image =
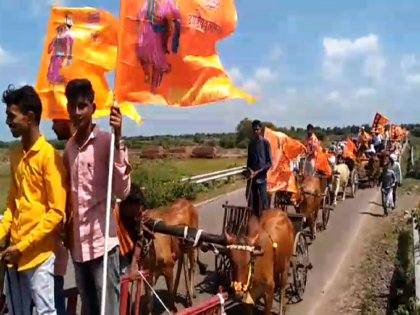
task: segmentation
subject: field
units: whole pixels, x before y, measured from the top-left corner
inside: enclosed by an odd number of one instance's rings
[[[131,163],[133,167],[132,176],[133,182],[151,189],[156,187],[157,183],[172,181],[186,177],[213,172],[243,165],[247,162],[245,158],[228,158],[206,159],[155,159],[157,160],[136,159],[130,156]],[[243,185],[243,181],[232,180],[203,185],[198,185],[200,189],[195,190],[192,199],[196,201],[200,201],[237,189]],[[3,188],[0,192],[0,212],[4,212],[10,181],[10,167],[8,162],[3,161],[0,165],[0,184]],[[159,187],[166,192],[161,192],[167,195],[170,184],[164,187]],[[0,152],[2,156],[6,153]]]

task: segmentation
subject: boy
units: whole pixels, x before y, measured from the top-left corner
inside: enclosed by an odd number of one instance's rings
[[[64,153],[64,162],[68,171],[73,213],[73,221],[71,233],[73,241],[71,253],[75,269],[76,284],[82,300],[82,314],[87,315],[96,315],[100,313],[102,282],[103,259],[105,248],[105,217],[109,167],[109,151],[111,134],[101,130],[91,120],[96,108],[94,101],[94,92],[90,81],[86,79],[76,79],[69,82],[66,87],[65,93],[68,103],[67,109],[71,120],[77,131],[67,144]],[[112,106],[110,114],[110,125],[114,128],[115,138],[115,145],[112,192],[116,198],[124,200],[130,190],[130,168],[127,151],[121,140],[122,117],[118,107]],[[106,315],[119,315],[119,296],[120,292],[119,281],[120,274],[119,265],[119,251],[117,235],[114,217],[111,215],[108,249],[108,260],[106,310]]]
[[[10,315],[31,315],[31,296],[33,300],[38,315],[57,315],[54,303],[54,270],[56,237],[55,232],[64,215],[66,202],[65,171],[62,159],[40,132],[39,127],[42,111],[42,102],[32,86],[24,86],[16,90],[10,86],[3,94],[2,100],[6,105],[6,122],[14,138],[21,138],[20,146],[11,153],[10,161],[12,178],[4,218],[0,224],[0,239],[4,238],[10,234],[10,246],[0,256],[8,263],[7,276],[9,277],[6,296]]]

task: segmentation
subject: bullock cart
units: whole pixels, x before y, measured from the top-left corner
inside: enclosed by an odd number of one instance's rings
[[[364,159],[359,159],[356,163],[356,171],[358,178],[358,184],[362,184],[368,187],[373,188],[374,188],[376,180],[380,167],[380,162],[376,160],[375,162],[373,158],[362,158]]]
[[[322,230],[326,230],[329,221],[331,209],[332,199],[332,185],[331,187],[332,180],[332,176],[327,175],[321,171],[317,171],[315,175],[315,177],[316,177],[320,178],[321,182],[322,191],[323,191],[322,197],[321,208],[320,208],[322,216]]]
[[[286,213],[292,223],[294,232],[294,240],[293,255],[291,261],[291,281],[289,281],[290,291],[289,297],[291,301],[298,302],[302,300],[306,285],[308,271],[311,267],[309,256],[308,245],[303,231],[306,218],[301,214],[294,214]],[[230,205],[226,202],[223,206],[224,210],[224,215],[222,231],[234,236],[245,236],[248,224],[253,212],[249,208],[241,206]],[[218,277],[217,285],[229,291],[230,289],[230,280],[231,264],[230,260],[223,251],[217,251],[215,257],[215,270]]]

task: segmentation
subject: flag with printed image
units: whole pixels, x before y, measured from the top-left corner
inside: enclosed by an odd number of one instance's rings
[[[237,21],[237,15],[233,0],[120,0],[120,11],[119,44],[115,84],[114,88],[118,102],[132,102],[144,104],[159,104],[182,107],[198,105],[234,98],[242,98],[254,103],[255,99],[233,85],[221,63],[215,46],[218,41],[226,37],[234,31]]]
[[[96,110],[94,117],[108,116],[113,102],[114,96],[107,83],[106,74],[115,69],[117,54],[118,32],[118,20],[109,12],[90,7],[76,8],[68,8],[52,5],[47,27],[44,47],[41,59],[35,88],[39,94],[43,104],[42,119],[68,119],[67,107],[67,101],[64,93],[66,84],[73,79],[80,78],[86,78],[90,80],[95,91],[95,98]],[[141,119],[133,104],[125,103],[121,105],[121,113],[140,123]]]

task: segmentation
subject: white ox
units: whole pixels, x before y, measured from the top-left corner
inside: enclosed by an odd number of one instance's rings
[[[348,185],[350,174],[350,172],[348,166],[344,163],[335,165],[332,169],[333,171],[332,187],[333,195],[333,206],[337,206],[337,197],[340,189],[341,187],[343,191],[343,195],[342,199],[344,202],[346,195],[346,190]]]

